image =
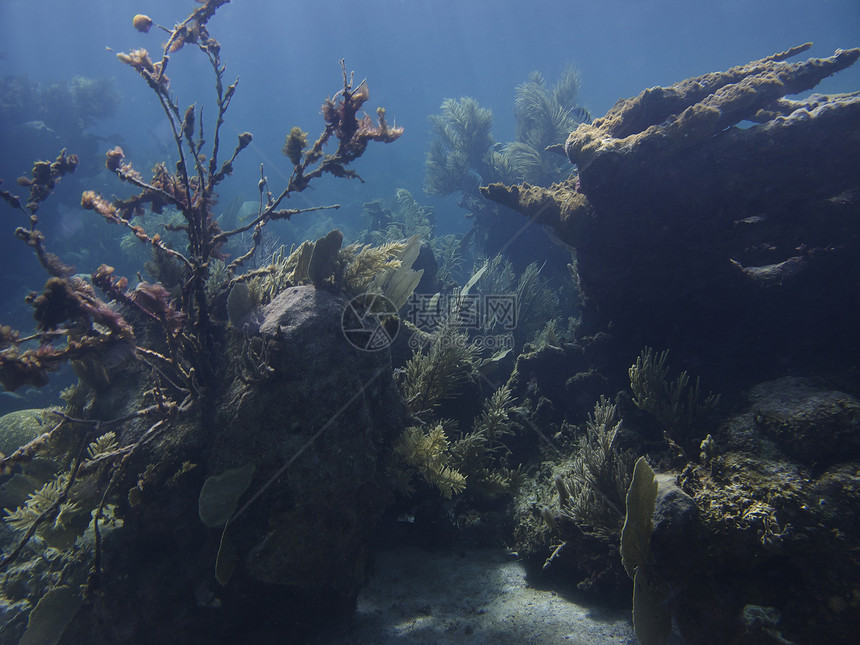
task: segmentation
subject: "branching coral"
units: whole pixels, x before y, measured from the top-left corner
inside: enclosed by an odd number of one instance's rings
[[[125,278],[114,276],[113,269],[104,264],[93,277],[93,282],[117,301],[134,308],[165,329],[166,352],[142,352],[143,360],[152,361],[169,385],[182,397],[201,398],[216,384],[218,367],[212,362],[213,336],[207,279],[211,262],[220,258],[222,246],[230,237],[254,229],[252,249],[226,266],[229,278],[252,255],[261,238],[262,228],[272,220],[287,219],[301,210],[277,208],[289,194],[305,189],[311,180],[327,173],[337,176],[357,176],[346,166],[361,155],[371,140],[390,142],[400,135],[403,129],[387,125],[382,110],[377,124],[358,112],[369,96],[364,82],[355,87],[342,62],[343,90],[324,103],[325,129],[309,151],[302,152],[307,143],[304,132],[293,130],[290,140],[295,141],[288,151],[297,162],[287,186],[274,197],[264,176],[260,180],[260,210],[253,220],[233,230],[222,231],[213,214],[219,184],[232,173],[236,156],[252,142],[251,133],[240,133],[232,154],[224,161],[219,160],[224,119],[238,84],[223,85],[225,69],[220,57],[221,45],[208,33],[207,22],[227,0],[208,0],[172,29],[159,28],[170,35],[157,62],[143,49],[117,54],[118,59],[138,72],[155,94],[171,128],[179,160],[174,173],[159,163],[148,181],[127,160],[119,146],[107,152],[106,167],[122,181],[138,189],[140,193],[124,199],[109,200],[89,190],[82,195],[81,205],[97,212],[109,222],[125,226],[135,238],[152,247],[156,254],[173,259],[179,268],[178,293],[169,293],[162,285],[142,283],[130,291]],[[16,234],[32,246],[55,280],[35,302],[45,328],[53,329],[66,320],[88,315],[90,321],[118,331],[125,323],[90,293],[87,283],[74,283],[67,276],[72,273],[47,252],[33,220],[29,229],[20,229]],[[207,58],[215,75],[216,115],[211,134],[205,136],[201,108],[181,109],[173,96],[166,72],[171,54],[187,44],[196,46]],[[33,178],[20,181],[32,189],[26,209],[35,214],[35,205],[49,194],[60,175],[73,170],[77,159],[63,155],[53,164],[40,162],[34,166]],[[159,213],[168,206],[181,215],[181,223],[171,228],[185,234],[185,248],[168,246],[159,233],[151,234],[131,219],[148,211]],[[45,382],[41,374],[26,378],[38,356],[31,356],[28,366],[8,353],[4,357],[4,372],[10,373],[17,364],[17,377],[6,379],[9,384]],[[138,15],[134,20],[134,27],[146,33],[153,24],[150,18]],[[4,190],[1,195],[13,207],[22,208],[19,198]],[[325,154],[323,148],[333,136],[339,143],[333,154]],[[123,327],[127,339],[131,328]]]
[[[665,431],[667,438],[673,441],[682,442],[690,438],[689,433],[697,423],[705,419],[717,406],[720,398],[719,394],[710,393],[700,402],[700,378],[696,379],[695,384],[691,385],[690,378],[685,369],[674,381],[669,380],[668,350],[662,351],[658,357],[651,347],[646,347],[640,354],[636,361],[629,369],[630,382],[634,397],[633,401],[636,406],[654,415]]]
[[[625,498],[632,474],[635,460],[633,454],[618,447],[616,439],[621,423],[617,413],[617,406],[602,396],[595,406],[586,423],[586,434],[579,440],[576,454],[567,473],[557,476],[555,481],[562,513],[567,515],[584,530],[615,539],[620,531],[624,516]]]
[[[21,205],[21,199],[7,191],[0,191],[0,196],[11,206],[27,214],[29,226],[16,228],[15,235],[33,249],[38,259],[50,276],[41,294],[31,294],[27,299],[34,309],[34,316],[42,335],[23,337],[10,333],[5,336],[4,348],[0,354],[0,380],[6,389],[13,390],[24,385],[42,386],[48,382],[48,372],[58,369],[64,362],[95,352],[104,351],[118,343],[128,342],[134,337],[131,328],[122,316],[97,297],[91,285],[79,277],[55,255],[46,249],[44,235],[37,229],[39,208],[63,176],[74,171],[78,163],[76,155],[67,156],[64,150],[54,162],[37,162],[34,166],[30,178],[19,178],[19,185],[29,187],[30,195],[25,205]],[[36,348],[26,348],[25,344],[39,339],[40,345]],[[65,346],[55,347],[58,340],[65,341]]]
[[[608,162],[611,153],[620,154],[625,163],[644,153],[650,155],[672,153],[700,142],[719,147],[724,139],[707,141],[745,118],[766,116],[768,108],[783,96],[809,90],[826,77],[853,64],[860,55],[860,49],[840,50],[832,57],[791,64],[784,61],[809,49],[811,42],[762,59],[721,72],[711,73],[688,79],[669,88],[658,87],[646,90],[633,100],[620,101],[602,118],[571,133],[565,145],[565,151],[572,162],[600,173],[594,166]],[[761,134],[760,128],[742,136],[755,137]],[[798,124],[782,121],[776,127],[790,127]],[[766,110],[758,116],[759,110]]]
[[[414,491],[411,482],[412,472],[416,473],[427,482],[439,489],[443,496],[450,499],[453,495],[462,492],[466,484],[466,477],[450,465],[449,444],[442,424],[439,423],[425,432],[422,428],[415,426],[407,428],[397,439],[394,446],[395,463],[392,472],[402,491],[408,494]]]
[[[143,383],[120,417],[105,421],[70,417],[63,412],[48,438],[73,425],[79,445],[68,462],[68,477],[45,489],[31,508],[11,511],[24,532],[16,546],[0,558],[0,568],[6,567],[22,554],[29,541],[49,524],[64,525],[76,507],[93,511],[94,555],[86,595],[92,594],[101,573],[99,524],[104,523],[111,495],[127,475],[125,467],[136,450],[182,420],[194,424],[210,419],[233,371],[219,357],[227,322],[213,316],[213,305],[237,279],[236,274],[261,244],[262,230],[270,222],[320,208],[282,209],[279,204],[321,176],[358,177],[348,166],[364,152],[370,141],[394,142],[403,130],[387,123],[381,108],[376,122],[359,112],[369,96],[364,82],[355,87],[342,61],[343,89],[325,102],[323,132],[307,151],[302,136],[289,152],[298,161],[285,187],[274,195],[261,167],[257,215],[233,230],[223,230],[216,216],[217,197],[223,181],[232,174],[237,156],[252,143],[251,133],[239,133],[231,153],[223,154],[223,124],[238,83],[226,84],[220,44],[208,33],[207,21],[229,0],[204,0],[185,20],[170,29],[156,27],[169,35],[157,58],[143,49],[117,54],[118,60],[136,70],[156,97],[172,134],[176,164],[157,163],[148,179],[132,165],[119,146],[107,152],[104,166],[135,193],[120,199],[109,199],[91,190],[82,194],[81,206],[124,228],[174,269],[172,285],[139,281],[136,287],[105,263],[87,280],[47,250],[36,213],[62,176],[75,170],[77,158],[63,153],[53,162],[36,162],[31,176],[17,182],[31,191],[25,201],[9,191],[0,190],[0,198],[26,216],[27,225],[18,228],[15,235],[31,247],[50,276],[43,292],[28,298],[35,310],[38,333],[26,336],[4,327],[0,336],[0,380],[6,388],[46,384],[47,372],[72,359],[95,375],[117,356],[139,358],[150,370],[141,370]],[[215,87],[215,106],[204,123],[202,106],[180,107],[166,70],[184,45],[192,46],[204,55],[212,69]],[[305,269],[310,280],[327,281],[331,265],[339,270],[340,234],[333,234],[317,245],[318,258],[310,254]],[[86,438],[110,425],[120,426],[142,419],[155,420],[135,434],[123,427],[117,444],[105,436],[87,452]],[[0,472],[30,461],[45,448],[46,439],[41,438],[0,459]],[[182,218],[165,226],[181,240],[167,243],[160,233],[147,230],[146,214],[167,210]],[[228,264],[223,262],[227,241],[251,230],[251,248]],[[137,16],[132,25],[145,34],[154,24],[149,18]],[[217,287],[208,281],[213,266],[218,265],[223,278]],[[253,356],[266,358],[267,347],[252,346]],[[97,415],[91,408],[83,408],[75,397],[80,416]],[[109,304],[97,296],[95,286],[114,301]],[[326,145],[337,140],[335,151],[326,151]]]

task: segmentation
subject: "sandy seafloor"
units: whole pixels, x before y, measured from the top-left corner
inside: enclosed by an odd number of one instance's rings
[[[529,586],[523,566],[515,557],[501,550],[469,549],[454,551],[430,551],[405,546],[376,554],[373,575],[360,593],[355,617],[347,634],[321,637],[315,644],[349,645],[450,644],[550,645],[554,643],[577,644],[636,645],[629,610],[610,610],[578,604],[554,591]],[[683,641],[672,639],[675,645]]]

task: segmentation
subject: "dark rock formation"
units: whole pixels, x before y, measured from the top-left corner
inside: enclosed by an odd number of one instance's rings
[[[860,160],[860,94],[787,99],[783,96],[813,88],[820,80],[854,63],[860,54],[858,49],[837,52],[833,57],[790,64],[785,59],[809,48],[805,45],[728,71],[685,80],[671,87],[647,89],[636,98],[619,101],[605,116],[571,133],[564,150],[579,170],[579,176],[547,189],[493,184],[481,190],[487,197],[510,206],[554,229],[561,239],[576,249],[579,280],[584,297],[582,336],[608,330],[614,338],[614,351],[608,352],[602,369],[612,372],[620,384],[630,363],[644,345],[672,349],[673,355],[702,377],[722,377],[721,387],[749,385],[774,370],[843,366],[860,357],[856,324],[860,311],[860,182],[856,169]]]
[[[836,391],[824,391],[802,378],[785,378],[757,386],[750,392],[750,400],[756,415],[755,420],[764,435],[773,441],[782,452],[816,472],[820,472],[826,468],[835,464],[860,457],[860,401],[848,394]]]
[[[182,420],[138,449],[117,486],[125,527],[111,532],[103,544],[103,572],[92,604],[79,612],[63,637],[67,643],[257,642],[304,641],[324,627],[341,624],[351,616],[359,587],[364,581],[377,521],[392,499],[381,457],[384,447],[405,423],[405,409],[393,380],[388,351],[363,352],[350,345],[342,331],[343,297],[309,286],[298,286],[281,293],[263,312],[262,335],[246,337],[237,334],[228,358],[239,373],[205,423],[199,417]],[[238,504],[240,510],[229,523],[228,540],[221,544],[222,527],[207,528],[198,515],[198,501],[205,478],[253,463],[253,480]],[[104,418],[141,407],[141,400],[127,395],[140,389],[140,374],[129,383],[115,383],[112,409],[99,411]],[[215,578],[218,549],[234,569],[224,587]],[[146,424],[126,424],[124,433],[145,432]]]
[[[371,353],[354,349],[342,334],[341,319],[346,303],[342,298],[307,285],[286,290],[267,306],[261,331],[271,372],[265,380],[249,388],[237,380],[228,403],[222,407],[209,458],[210,473],[251,463],[257,466],[252,492],[285,468],[263,495],[239,518],[230,535],[241,545],[239,568],[258,580],[301,588],[324,589],[352,599],[363,580],[370,540],[380,514],[391,501],[391,490],[384,480],[380,457],[384,444],[405,425],[405,409],[393,381],[387,352]]]
[[[672,600],[682,633],[692,643],[747,643],[778,642],[763,639],[761,631],[764,627],[794,643],[852,642],[860,616],[860,568],[856,556],[860,533],[856,510],[860,495],[860,464],[851,448],[856,443],[856,423],[850,414],[833,411],[857,405],[855,400],[842,393],[821,389],[802,379],[784,378],[754,387],[747,409],[726,421],[715,436],[722,453],[712,459],[709,466],[689,464],[679,477],[680,487],[694,500],[699,512],[693,539],[673,557],[668,550],[658,559],[658,570],[674,592]],[[788,443],[773,435],[766,419],[780,418],[781,427],[807,429],[820,424],[825,440],[833,443],[825,458],[817,447],[821,441],[810,433],[792,432]],[[809,469],[799,442],[804,442],[818,458],[819,476]],[[746,616],[756,607],[772,616],[771,624],[759,625]],[[655,534],[659,525],[655,518],[654,548],[662,542]]]

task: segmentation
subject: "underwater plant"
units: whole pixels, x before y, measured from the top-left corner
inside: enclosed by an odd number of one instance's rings
[[[523,412],[522,408],[516,405],[510,389],[506,384],[495,391],[484,401],[480,415],[475,418],[470,431],[462,433],[451,445],[452,464],[467,476],[469,492],[478,493],[487,499],[510,493],[524,481],[525,476],[519,464],[512,469],[508,457],[510,452],[504,441],[515,436],[519,427],[514,417]]]
[[[431,115],[434,138],[431,142],[426,158],[426,191],[431,194],[447,195],[454,193],[477,196],[478,185],[487,183],[499,175],[497,164],[502,163],[493,149],[495,142],[491,133],[493,120],[492,111],[481,106],[475,98],[462,97],[458,99],[447,98],[442,102],[440,115]]]
[[[366,241],[375,244],[393,242],[417,235],[424,241],[433,242],[434,229],[432,208],[422,205],[416,200],[411,192],[403,188],[399,188],[395,191],[393,208],[386,208],[381,200],[374,200],[363,205],[364,214],[369,220],[369,228],[365,231],[361,241]]]
[[[425,157],[425,190],[430,194],[455,195],[466,216],[474,218],[473,242],[486,256],[505,252],[521,270],[533,256],[530,248],[545,241],[539,228],[520,227],[508,213],[482,197],[481,187],[496,183],[511,184],[525,181],[546,185],[563,179],[575,170],[557,152],[572,129],[591,120],[591,114],[578,104],[579,76],[573,67],[568,67],[555,85],[551,88],[537,71],[515,90],[515,114],[517,122],[514,140],[506,144],[497,142],[492,133],[493,112],[471,97],[447,98],[441,104],[440,112],[429,117],[433,126],[430,144]],[[562,269],[561,257],[548,252],[552,273]]]
[[[582,529],[615,540],[623,522],[624,512],[624,501],[633,471],[634,461],[632,453],[619,449],[616,439],[622,421],[618,417],[616,404],[601,396],[588,418],[586,425],[586,434],[579,439],[576,452],[567,475],[559,475],[555,481],[562,513],[567,515]]]
[[[436,262],[435,280],[429,281],[443,291],[455,284],[463,264],[464,256],[473,236],[469,234],[450,234],[437,236],[433,209],[419,202],[409,190],[400,187],[395,190],[393,203],[376,200],[363,204],[363,213],[368,227],[358,236],[357,241],[379,245],[389,242],[394,242],[416,235],[425,243],[429,244]]]
[[[516,181],[545,186],[565,179],[571,172],[572,168],[565,158],[556,151],[569,134],[581,123],[591,123],[591,114],[577,102],[581,83],[581,75],[575,67],[569,64],[551,89],[539,71],[533,71],[528,80],[517,87],[515,91],[514,113],[517,120],[515,140],[505,146],[504,151],[508,164],[516,174]]]
[[[466,477],[451,466],[450,445],[442,423],[438,423],[425,431],[419,426],[412,426],[405,429],[395,441],[393,453],[394,459],[389,471],[397,486],[405,495],[413,494],[415,490],[411,482],[413,473],[417,473],[426,482],[436,487],[443,496],[449,499],[455,494],[461,493],[466,485]]]
[[[475,378],[480,353],[479,348],[469,342],[468,337],[447,320],[432,334],[427,335],[427,347],[419,345],[398,376],[400,389],[411,415],[421,418],[431,415],[444,399],[456,396],[462,386]]]
[[[434,136],[426,156],[426,189],[428,193],[445,195],[459,192],[465,196],[477,197],[477,186],[499,181],[511,183],[524,182],[545,185],[564,179],[572,171],[564,156],[546,149],[559,147],[579,124],[592,122],[590,113],[578,104],[581,76],[574,66],[569,65],[551,89],[538,70],[515,89],[514,111],[517,122],[514,141],[498,147],[492,135],[493,113],[472,97],[450,98],[443,100],[440,113],[430,117]]]
[[[77,403],[73,408],[82,418],[57,411],[55,424],[48,434],[0,458],[2,470],[30,462],[50,438],[71,425],[81,429],[80,442],[131,420],[146,420],[150,427],[130,441],[118,433],[120,445],[90,459],[116,466],[107,481],[102,481],[94,514],[96,539],[92,581],[98,578],[100,546],[98,529],[113,485],[136,447],[173,427],[180,418],[202,422],[211,416],[230,369],[218,357],[228,323],[213,313],[213,303],[242,282],[241,270],[259,247],[267,223],[327,207],[280,209],[281,203],[323,175],[361,179],[349,165],[364,153],[370,141],[392,142],[404,131],[386,123],[384,109],[378,108],[376,121],[360,111],[370,96],[365,82],[356,83],[341,59],[342,89],[322,103],[323,130],[310,146],[306,134],[294,128],[288,137],[288,155],[294,166],[285,186],[276,192],[261,169],[257,214],[234,229],[222,230],[216,217],[218,188],[231,175],[238,155],[252,143],[252,133],[242,132],[226,156],[222,127],[238,83],[226,84],[220,44],[208,31],[207,23],[228,0],[204,0],[179,24],[166,29],[142,14],[134,17],[133,26],[144,33],[154,27],[168,35],[155,60],[144,48],[117,54],[117,59],[137,72],[158,101],[172,134],[177,160],[174,170],[157,163],[149,179],[135,169],[119,146],[107,151],[105,167],[135,192],[127,197],[109,199],[93,191],[83,192],[81,205],[126,230],[153,252],[159,275],[173,275],[172,284],[140,281],[136,286],[105,263],[86,279],[48,250],[45,236],[39,229],[39,208],[63,176],[75,171],[79,158],[62,152],[54,162],[35,162],[30,178],[19,178],[18,185],[30,189],[26,200],[7,190],[0,190],[0,198],[27,218],[14,234],[31,247],[49,276],[42,293],[28,297],[37,324],[37,333],[26,335],[4,326],[0,343],[0,382],[9,391],[25,385],[38,387],[47,383],[50,373],[68,361],[76,361],[85,373],[106,379],[112,369],[131,360],[150,371],[140,388],[141,400],[150,403],[118,419],[88,419],[92,405]],[[166,71],[185,44],[203,54],[212,69],[215,88],[215,117],[204,124],[202,106],[181,107]],[[15,548],[0,558],[0,566],[5,567],[18,557],[43,522],[57,521],[58,513],[68,508],[78,474],[87,470],[86,456],[80,449],[67,478],[42,495],[62,490],[49,507],[39,513]],[[307,265],[309,279],[315,283],[328,280],[331,259],[339,256],[341,238],[331,234],[316,244],[327,249]],[[147,230],[147,214],[174,213],[174,223],[164,225],[183,241],[167,243],[160,233]],[[224,252],[227,241],[251,231],[251,247],[228,262]],[[355,249],[354,260],[369,258],[368,249]],[[395,262],[391,248],[382,264]],[[91,385],[82,375],[80,389]]]
[[[509,294],[514,298],[516,325],[512,331],[515,349],[521,349],[525,343],[533,338],[553,315],[558,313],[559,297],[542,274],[543,267],[534,262],[529,263],[518,275],[511,261],[499,253],[483,263],[485,269],[475,285],[476,292],[487,296],[495,294]],[[483,333],[495,333],[499,331],[506,331],[500,319],[488,317],[483,323]]]
[[[509,452],[503,440],[515,435],[517,426],[513,418],[514,414],[522,410],[515,405],[509,388],[503,385],[485,401],[480,415],[475,418],[469,431],[457,432],[455,423],[448,419],[426,422],[422,425],[407,427],[396,439],[388,471],[398,490],[407,495],[415,493],[412,481],[414,474],[436,488],[447,499],[466,490],[490,499],[512,492],[524,479],[524,474],[519,465],[514,469],[509,466],[507,456]]]
[[[628,370],[633,398],[633,403],[639,408],[653,415],[664,429],[664,436],[674,447],[690,439],[689,434],[697,424],[706,419],[718,406],[720,398],[719,394],[710,393],[701,401],[699,377],[693,385],[686,370],[682,371],[674,381],[669,379],[668,349],[657,355],[651,347],[645,347],[635,362]]]

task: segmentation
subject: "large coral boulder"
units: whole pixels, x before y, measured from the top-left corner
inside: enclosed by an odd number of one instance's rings
[[[750,400],[756,414],[755,421],[766,436],[776,443],[780,450],[793,459],[818,472],[833,464],[860,458],[860,401],[847,393],[820,389],[803,378],[784,378],[757,386],[750,392]]]
[[[254,464],[255,473],[249,493],[262,493],[230,526],[230,537],[236,548],[237,572],[261,581],[316,591],[325,590],[347,599],[354,597],[363,579],[376,521],[391,500],[391,489],[386,480],[380,457],[386,444],[404,425],[406,412],[392,378],[388,352],[365,352],[350,345],[342,330],[342,318],[347,302],[342,298],[309,285],[288,289],[266,307],[259,337],[249,340],[246,347],[257,381],[237,379],[219,412],[208,460],[210,474]]]
[[[747,385],[779,375],[789,366],[798,372],[850,366],[860,358],[855,324],[860,312],[860,182],[857,171],[860,140],[860,94],[784,98],[811,89],[824,78],[853,64],[860,56],[860,49],[838,51],[833,56],[792,63],[787,59],[809,49],[808,44],[745,65],[646,90],[633,98],[621,100],[603,117],[579,126],[568,138],[564,150],[579,171],[577,177],[548,188],[494,184],[481,190],[490,199],[510,206],[552,229],[576,251],[578,280],[584,296],[582,336],[609,331],[615,340],[604,369],[624,377],[628,364],[643,346],[670,347],[704,378],[721,378],[726,386]]]
[[[392,437],[405,425],[405,409],[392,376],[389,351],[365,352],[351,346],[341,329],[345,298],[308,285],[283,291],[262,313],[262,326],[234,332],[223,355],[225,373],[237,372],[210,408],[180,418],[161,432],[149,431],[151,423],[140,419],[124,424],[119,441],[124,444],[150,433],[151,439],[140,443],[114,485],[124,526],[103,537],[101,571],[92,604],[79,611],[67,630],[62,643],[281,642],[286,632],[292,642],[303,642],[326,626],[342,624],[351,616],[359,587],[363,583],[378,519],[393,498],[382,457]],[[137,393],[146,374],[131,372],[111,389],[112,397],[97,413],[104,418],[120,417],[145,405]]]
[[[24,409],[8,413],[0,417],[0,453],[8,454],[51,429],[51,414],[41,409]]]

